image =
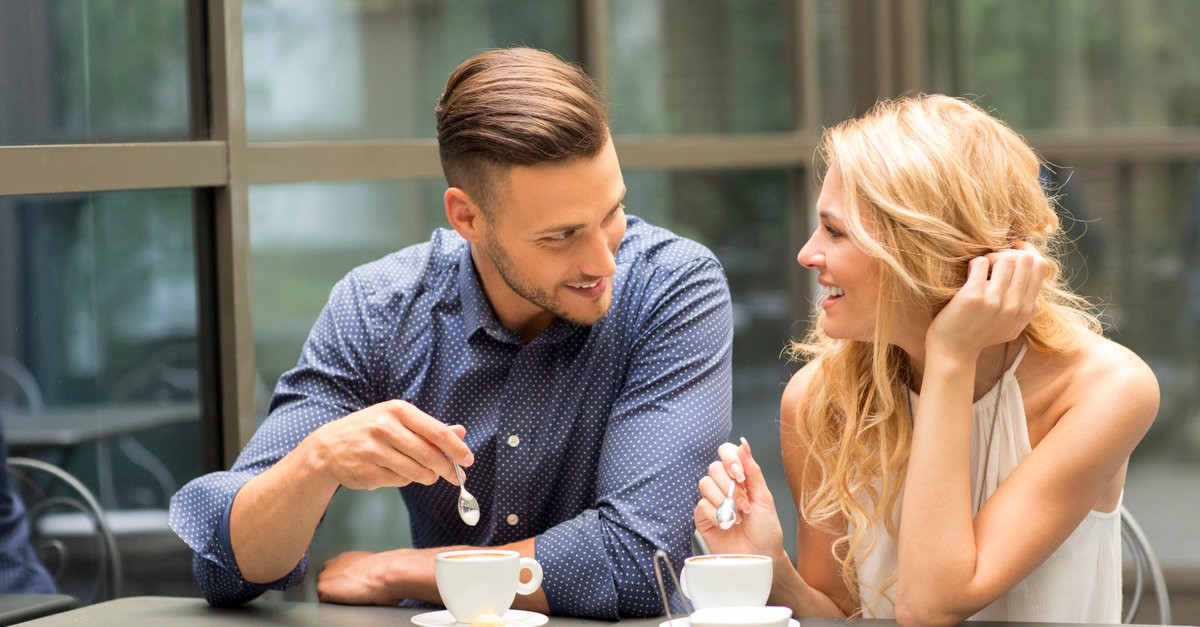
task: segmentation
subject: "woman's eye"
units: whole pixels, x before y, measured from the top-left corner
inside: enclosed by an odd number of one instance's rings
[[[832,226],[827,225],[824,227],[831,237],[838,238],[844,235],[842,232],[832,227]]]

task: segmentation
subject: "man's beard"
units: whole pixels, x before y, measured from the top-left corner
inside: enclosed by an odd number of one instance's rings
[[[584,320],[570,312],[554,297],[522,275],[499,242],[489,235],[485,240],[484,252],[490,259],[502,279],[511,290],[523,298],[558,317],[573,324],[584,326],[590,326],[595,324],[606,315],[611,302],[605,303],[594,319]]]

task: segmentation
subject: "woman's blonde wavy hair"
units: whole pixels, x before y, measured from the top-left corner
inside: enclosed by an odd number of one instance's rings
[[[879,262],[879,308],[872,342],[830,339],[822,331],[823,314],[818,313],[805,339],[789,345],[788,355],[801,360],[818,359],[818,367],[792,422],[820,482],[804,493],[799,509],[807,523],[839,538],[833,546],[846,586],[860,606],[856,559],[873,550],[875,529],[882,524],[888,533],[897,538],[897,507],[911,445],[912,419],[905,395],[914,382],[911,364],[903,351],[887,342],[898,309],[920,307],[935,315],[964,283],[969,259],[1009,247],[1018,239],[1031,243],[1045,256],[1050,267],[1039,297],[1040,310],[1022,334],[1032,351],[1073,352],[1084,332],[1101,332],[1091,304],[1068,289],[1056,253],[1062,243],[1055,198],[1040,185],[1038,156],[1017,132],[968,101],[941,95],[922,95],[879,102],[866,114],[826,130],[819,152],[826,165],[838,167],[843,185],[844,229],[854,244]]]

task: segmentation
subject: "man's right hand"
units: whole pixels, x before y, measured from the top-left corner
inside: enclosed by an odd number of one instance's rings
[[[451,458],[468,467],[474,458],[463,440],[465,429],[460,425],[445,425],[409,403],[397,399],[371,406],[320,426],[301,441],[298,446],[265,471],[249,480],[236,495],[230,512],[230,539],[237,564],[247,582],[271,583],[294,569],[306,550],[331,498],[339,485],[354,489],[369,489],[404,486],[414,482],[429,485],[442,478],[457,486]]]
[[[465,428],[460,425],[447,425],[428,415],[410,403],[400,400],[390,400],[366,408],[324,425],[309,435],[301,445],[322,473],[346,488],[369,490],[382,487],[402,487],[414,482],[431,486],[440,476],[452,484],[458,483],[451,459],[457,460],[462,467],[473,464],[473,455],[464,442]]]

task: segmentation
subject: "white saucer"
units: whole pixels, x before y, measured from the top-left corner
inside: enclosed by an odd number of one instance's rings
[[[690,627],[690,619],[687,617],[679,617],[681,618],[676,618],[670,621],[664,621],[657,627]],[[800,623],[794,618],[788,620],[788,627],[799,627]]]
[[[532,627],[545,624],[550,619],[545,615],[535,612],[511,609],[502,617],[507,627]],[[411,622],[422,627],[441,627],[453,625],[464,625],[468,623],[458,623],[448,610],[441,610],[416,615],[411,618]]]

